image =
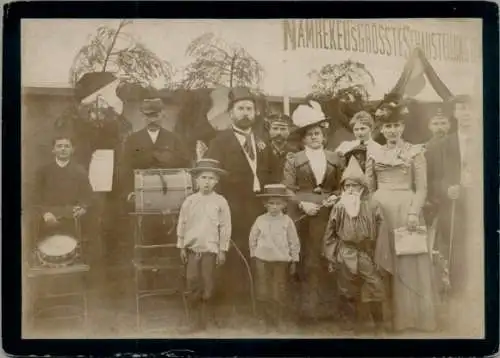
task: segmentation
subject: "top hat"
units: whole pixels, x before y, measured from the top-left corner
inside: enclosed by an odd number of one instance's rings
[[[154,98],[150,99],[144,99],[141,105],[140,109],[142,113],[146,115],[158,113],[162,111],[163,107],[163,103],[161,99],[159,98]]]
[[[236,102],[244,100],[250,100],[254,102],[255,104],[255,96],[251,93],[249,89],[245,87],[237,87],[231,89],[228,94],[229,104],[230,107]]]
[[[318,125],[324,128],[328,128],[327,118],[323,112],[319,103],[311,100],[308,104],[303,105],[299,105],[295,110],[292,115],[292,119],[293,123],[296,127],[295,132],[303,133],[309,128]]]
[[[348,166],[347,166],[342,175],[341,181],[341,185],[343,185],[346,180],[352,180],[366,187],[368,186],[366,178],[357,159],[353,156],[351,156],[349,160]]]
[[[74,91],[75,97],[79,102],[102,89],[118,79],[113,73],[107,72],[91,72],[83,75],[78,81],[75,85]]]
[[[216,173],[220,175],[224,175],[228,172],[220,167],[220,163],[218,160],[207,158],[202,158],[196,162],[195,167],[190,170],[193,174],[199,173],[205,171],[215,172]]]
[[[279,197],[288,198],[292,195],[287,191],[287,187],[283,184],[269,184],[264,186],[264,190],[261,194],[257,194],[258,197]]]

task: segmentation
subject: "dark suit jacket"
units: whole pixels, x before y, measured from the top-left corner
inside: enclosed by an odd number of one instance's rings
[[[266,184],[272,184],[281,183],[283,180],[283,176],[284,166],[288,156],[292,155],[298,151],[295,146],[288,143],[286,144],[281,153],[276,152],[271,142],[269,142],[266,147],[263,151],[264,163],[263,167],[265,167],[266,175]]]
[[[163,169],[178,168],[189,168],[191,165],[187,151],[184,145],[176,135],[162,127],[154,144],[146,128],[131,134],[126,140],[122,157],[121,174],[122,186],[124,195],[126,195],[134,190],[134,177],[133,170],[138,169],[146,169],[159,168]]]
[[[222,168],[228,171],[228,175],[222,177],[218,186],[217,191],[226,198],[231,209],[231,213],[234,239],[241,240],[241,248],[246,250],[248,247],[248,237],[250,229],[257,216],[263,212],[264,208],[261,202],[256,196],[253,190],[253,172],[246,158],[245,154],[232,129],[229,129],[219,132],[215,138],[209,143],[209,148],[205,154],[205,158],[211,158],[220,161]],[[264,158],[263,151],[257,148],[257,174],[262,188],[266,182],[266,170],[264,166]],[[255,136],[256,141],[260,140]]]

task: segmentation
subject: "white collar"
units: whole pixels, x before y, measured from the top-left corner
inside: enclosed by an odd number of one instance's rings
[[[317,155],[324,154],[324,147],[323,147],[316,149],[311,148],[307,146],[305,146],[305,152],[308,154]]]
[[[246,129],[246,130],[239,128],[234,125],[232,125],[232,127],[234,131],[234,133],[241,135],[244,135],[241,133],[245,133],[246,135],[251,134],[252,134],[252,128]]]
[[[55,158],[56,163],[59,167],[63,168],[65,167],[69,164],[70,160],[64,161],[58,160],[60,159]]]

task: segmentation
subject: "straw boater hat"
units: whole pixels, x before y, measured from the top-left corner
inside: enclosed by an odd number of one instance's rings
[[[308,104],[304,105],[299,105],[295,110],[292,115],[292,119],[293,123],[296,127],[295,132],[303,133],[310,127],[319,125],[324,128],[328,128],[327,118],[323,112],[319,103],[311,100]]]
[[[226,171],[220,167],[220,163],[218,160],[207,158],[203,158],[199,160],[196,163],[195,167],[190,170],[193,174],[195,174],[206,171],[214,172],[220,175],[226,175],[228,171]]]
[[[264,186],[264,190],[261,194],[257,194],[258,197],[269,198],[275,197],[288,198],[291,196],[288,192],[286,186],[282,184],[270,184]]]
[[[351,156],[348,165],[344,171],[342,175],[341,182],[342,187],[346,180],[352,180],[362,185],[366,188],[368,185],[365,175],[362,170],[357,160],[354,156]]]

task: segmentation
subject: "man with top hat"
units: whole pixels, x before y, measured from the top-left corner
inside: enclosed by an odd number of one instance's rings
[[[269,140],[268,144],[264,150],[265,165],[267,169],[267,183],[277,183],[282,181],[284,164],[287,158],[294,153],[298,151],[288,140],[293,124],[289,116],[278,113],[276,114],[271,114],[266,117],[265,126],[269,134]]]
[[[451,289],[451,294],[456,296],[464,293],[471,267],[474,263],[467,260],[467,241],[475,239],[466,234],[469,227],[473,224],[472,220],[467,220],[469,216],[468,208],[480,195],[480,191],[474,195],[479,180],[473,180],[474,175],[480,176],[481,167],[480,134],[475,121],[479,122],[477,105],[469,95],[458,95],[450,100],[453,115],[457,121],[457,131],[427,146],[426,157],[428,165],[428,197],[431,202],[436,204],[438,208],[437,221],[437,232],[434,247],[447,264],[449,270]]]
[[[228,109],[232,124],[231,128],[221,131],[217,135],[210,143],[205,156],[219,161],[223,169],[228,171],[229,175],[222,177],[219,186],[219,191],[227,200],[230,206],[232,215],[232,244],[235,248],[228,256],[228,269],[224,272],[229,275],[225,281],[225,291],[226,301],[237,308],[232,304],[249,303],[250,283],[241,280],[248,276],[246,264],[249,260],[248,237],[251,227],[256,217],[264,211],[256,195],[261,189],[266,180],[265,175],[263,150],[265,146],[261,140],[254,134],[253,127],[255,123],[256,107],[255,98],[247,88],[233,88],[229,93],[229,102]]]
[[[181,261],[186,265],[186,282],[188,302],[193,319],[186,328],[187,332],[205,328],[214,311],[208,312],[212,306],[212,301],[215,288],[215,275],[216,267],[220,267],[225,263],[231,235],[231,215],[229,206],[225,198],[213,190],[219,181],[220,176],[227,175],[226,171],[220,168],[220,163],[216,160],[205,158],[199,160],[191,171],[196,181],[197,191],[186,198],[181,207],[177,227],[177,246],[180,250]]]
[[[353,116],[349,123],[356,138],[355,140],[347,141],[343,142],[334,150],[345,157],[345,162],[348,163],[351,156],[354,154],[364,172],[365,169],[366,159],[368,155],[375,151],[380,150],[381,145],[372,139],[372,133],[374,126],[374,121],[372,115],[365,111],[360,111]]]
[[[301,261],[299,265],[300,290],[299,315],[304,322],[311,322],[318,319],[323,315],[319,309],[321,305],[321,298],[324,294],[324,285],[321,279],[324,268],[321,261],[322,241],[330,209],[339,194],[343,162],[339,154],[325,149],[327,119],[317,102],[311,101],[306,105],[299,105],[292,115],[292,120],[304,146],[303,150],[288,158],[285,164],[283,181],[292,195],[289,208],[289,214],[296,222],[301,242]]]

